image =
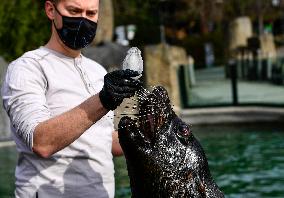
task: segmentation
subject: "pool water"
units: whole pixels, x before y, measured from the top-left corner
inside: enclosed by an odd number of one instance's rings
[[[210,169],[214,179],[228,198],[270,198],[275,197],[284,198],[284,130],[280,129],[270,130],[276,127],[261,127],[261,129],[247,126],[243,127],[223,127],[200,127],[202,128],[193,127],[193,131],[195,135],[200,141],[204,149],[208,159]],[[15,151],[15,147],[0,148],[0,198],[6,198],[13,197],[14,183],[14,170],[17,155]],[[116,178],[116,198],[127,198],[131,197],[128,177],[124,157],[115,158]]]
[[[193,133],[200,141],[204,149],[208,159],[210,169],[213,176],[218,185],[228,198],[266,198],[275,197],[284,198],[284,129],[271,130],[272,127],[262,127],[262,129],[257,129],[254,127],[223,127],[203,127],[201,128],[193,127]],[[116,160],[116,167],[117,189],[116,193],[118,198],[126,198],[130,197],[130,192],[127,174],[125,170],[125,160],[121,158]]]
[[[8,198],[13,197],[14,185],[15,182],[14,177],[14,169],[16,164],[17,154],[15,147],[3,147],[5,148],[0,148],[0,198]]]

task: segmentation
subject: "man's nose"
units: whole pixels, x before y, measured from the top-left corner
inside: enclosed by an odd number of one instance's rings
[[[82,12],[81,15],[81,17],[87,18],[86,12]]]

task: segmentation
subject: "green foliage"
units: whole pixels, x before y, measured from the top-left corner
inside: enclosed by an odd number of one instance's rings
[[[115,21],[116,25],[119,25],[124,24],[122,25],[134,23],[135,24],[140,24],[155,25],[159,24],[159,5],[157,0],[113,0],[113,2],[115,13]]]
[[[32,0],[1,0],[0,9],[0,55],[4,56],[6,60],[10,61],[20,56],[25,52],[36,48],[43,44],[47,41],[50,34],[50,23],[45,15],[44,11],[43,6],[44,1]]]
[[[176,39],[174,34],[170,40],[171,44],[180,45],[185,47],[189,53],[201,54],[195,58],[205,57],[202,55],[204,49],[203,46],[205,42],[210,42],[214,44],[218,59],[222,60],[224,56],[225,46],[223,39],[226,32],[221,30],[210,32],[202,31],[202,27],[206,27],[208,21],[214,20],[214,16],[218,15],[222,16],[218,21],[218,25],[225,22],[228,23],[233,19],[241,15],[249,15],[255,22],[259,14],[263,14],[264,20],[273,18],[274,19],[282,15],[282,9],[276,10],[270,6],[270,1],[262,0],[229,0],[223,1],[223,4],[216,4],[216,0],[209,1],[203,0],[121,0],[113,0],[115,26],[120,25],[135,24],[137,27],[137,34],[132,44],[138,46],[160,42],[160,26],[161,21],[170,29],[176,31],[183,29],[188,33],[188,37],[184,40],[180,41]],[[43,7],[44,0],[1,0],[0,9],[0,54],[10,61],[18,57],[27,51],[37,48],[47,42],[50,34],[50,23],[45,15]],[[191,25],[193,21],[200,22],[200,31],[198,35],[193,35],[191,30]],[[163,21],[160,15],[163,10]],[[159,2],[166,2],[163,5]]]

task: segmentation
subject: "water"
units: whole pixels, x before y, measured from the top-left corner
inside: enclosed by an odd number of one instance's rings
[[[252,127],[241,128],[223,127],[206,127],[199,128],[193,127],[194,134],[199,139],[205,150],[208,160],[211,172],[215,180],[225,194],[229,198],[257,198],[284,197],[284,129],[274,130],[269,129],[270,127],[259,129]],[[125,162],[123,158],[119,158],[115,160],[116,168],[117,189],[116,194],[116,198],[130,198],[129,182],[125,168]]]
[[[215,180],[225,194],[229,198],[270,198],[274,197],[279,198],[284,198],[284,129],[278,129],[272,130],[273,127],[261,127],[261,129],[253,127],[223,127],[203,127],[201,128],[193,127],[193,132],[200,141],[204,148],[208,159],[211,172]],[[15,151],[15,147],[7,147],[5,148],[0,148],[0,198],[12,197],[14,186],[14,167],[16,163],[16,159],[17,155]],[[124,157],[115,158],[116,176],[116,198],[130,198],[130,193],[129,182]]]
[[[1,119],[0,126],[0,140],[5,140],[10,138],[9,127],[9,119],[6,113],[3,109],[2,100],[1,96],[0,99],[1,99],[0,106],[0,121]],[[0,88],[2,87],[2,83],[5,75],[8,64],[1,56],[0,59]]]

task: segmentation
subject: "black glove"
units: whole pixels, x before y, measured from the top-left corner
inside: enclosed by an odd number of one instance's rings
[[[109,110],[113,110],[117,108],[122,102],[124,98],[129,98],[135,95],[135,91],[137,91],[140,87],[141,89],[142,83],[138,80],[133,79],[130,77],[135,77],[139,76],[139,72],[126,69],[128,70],[117,70],[106,74],[104,78],[104,85],[102,89],[99,94],[100,99],[102,104],[105,108]]]

